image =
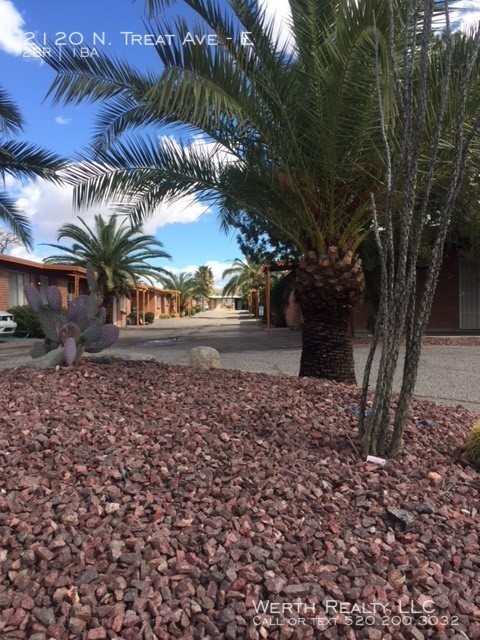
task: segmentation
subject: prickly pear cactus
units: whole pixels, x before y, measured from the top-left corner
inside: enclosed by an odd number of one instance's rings
[[[50,361],[47,356],[52,351],[62,349],[64,364],[68,366],[79,361],[84,351],[91,353],[97,353],[114,344],[119,337],[119,328],[111,324],[105,325],[106,315],[105,307],[100,306],[98,299],[98,289],[93,268],[89,263],[86,269],[90,295],[82,295],[70,302],[69,308],[65,311],[61,307],[62,299],[60,290],[56,287],[48,287],[45,302],[36,287],[32,284],[26,285],[25,294],[30,307],[38,316],[45,335],[44,343],[36,343],[31,352],[32,358],[45,358],[45,366],[50,366]]]

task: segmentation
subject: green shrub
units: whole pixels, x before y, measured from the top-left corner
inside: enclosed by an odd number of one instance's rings
[[[178,318],[180,317],[178,313],[174,312],[170,314],[170,317],[173,318]]]
[[[480,471],[480,419],[474,423],[470,432],[467,438],[466,445],[466,449],[467,455],[474,468],[478,471]]]
[[[136,312],[132,312],[127,315],[127,324],[130,325],[136,325],[137,323],[137,314]],[[138,317],[139,317],[139,323],[143,325],[143,314],[140,313]]]
[[[155,314],[152,312],[147,312],[143,313],[139,313],[139,324],[152,324],[155,319]],[[137,312],[132,312],[127,315],[127,324],[132,325],[137,325]]]
[[[14,320],[17,324],[15,335],[20,336],[27,336],[37,338],[44,338],[45,335],[43,331],[37,314],[27,305],[23,306],[15,306],[8,309],[9,313],[13,314]]]

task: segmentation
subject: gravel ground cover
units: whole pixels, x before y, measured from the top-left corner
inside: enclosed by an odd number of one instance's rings
[[[11,370],[0,373],[0,638],[39,640],[80,638],[86,640],[120,639],[129,640],[218,638],[255,640],[260,638],[437,639],[480,638],[479,475],[464,461],[463,442],[475,416],[464,409],[414,402],[400,457],[381,466],[363,461],[355,452],[358,389],[320,381],[226,371],[201,371],[158,363],[112,360],[107,364],[87,362],[76,368],[38,371]]]

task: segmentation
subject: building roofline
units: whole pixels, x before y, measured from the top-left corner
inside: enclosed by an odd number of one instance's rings
[[[59,265],[47,264],[28,260],[5,254],[0,254],[0,264],[5,263],[15,266],[15,265],[48,271],[57,271],[66,272],[75,275],[75,274],[84,276],[86,279],[86,269],[83,267],[72,265]],[[179,291],[173,290],[160,289],[143,283],[137,283],[136,287],[131,289],[134,291],[137,290],[149,290],[155,292],[172,293],[176,294]]]
[[[59,265],[47,264],[28,260],[4,254],[0,254],[0,263],[4,262],[15,265],[24,266],[45,270],[73,271],[85,275],[86,273],[86,269],[82,267],[73,265]]]

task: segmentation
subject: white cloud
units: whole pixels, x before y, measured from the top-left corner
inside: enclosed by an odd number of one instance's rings
[[[11,55],[20,56],[27,50],[26,35],[23,27],[25,22],[23,18],[16,8],[11,0],[0,0],[0,49]]]
[[[30,251],[22,246],[12,248],[9,252],[9,255],[18,258],[41,263],[43,262],[43,257],[45,256],[41,256],[35,251]]]
[[[56,124],[61,125],[61,126],[69,124],[72,120],[72,118],[61,116],[57,116],[55,119]]]
[[[56,242],[57,232],[62,225],[69,222],[77,223],[80,215],[88,225],[93,222],[95,213],[103,213],[109,215],[108,205],[103,204],[78,211],[73,209],[73,187],[68,185],[60,185],[42,181],[30,182],[23,185],[7,176],[6,187],[18,205],[29,218],[34,228],[34,234],[38,241]],[[209,207],[192,197],[184,197],[177,200],[163,202],[146,221],[143,228],[144,233],[155,235],[156,230],[169,224],[177,223],[186,224],[195,222],[208,211]]]
[[[17,182],[9,187],[12,197],[16,198],[16,203],[30,219],[34,229],[34,236],[39,241],[56,242],[57,232],[62,225],[69,222],[77,222],[78,214],[88,223],[93,221],[94,214],[98,212],[98,208],[86,209],[79,211],[73,210],[73,188],[68,185],[60,185],[38,180],[40,181],[21,184]]]
[[[208,211],[209,207],[201,203],[193,197],[184,197],[173,201],[164,201],[153,213],[143,226],[143,231],[148,234],[154,234],[156,230],[169,224],[177,223],[184,224],[195,222],[204,214]]]
[[[289,0],[260,0],[260,4],[266,13],[267,19],[274,22],[273,36],[279,43],[281,47],[288,45],[291,41],[291,31],[290,27],[291,15],[289,4]]]
[[[188,144],[180,143],[175,137],[167,135],[162,135],[158,137],[160,144],[171,145],[178,149],[183,148],[187,153],[191,150],[202,154],[206,157],[215,160],[218,164],[220,163],[225,164],[239,162],[238,157],[221,144],[212,140],[207,140],[201,135],[193,136]]]

